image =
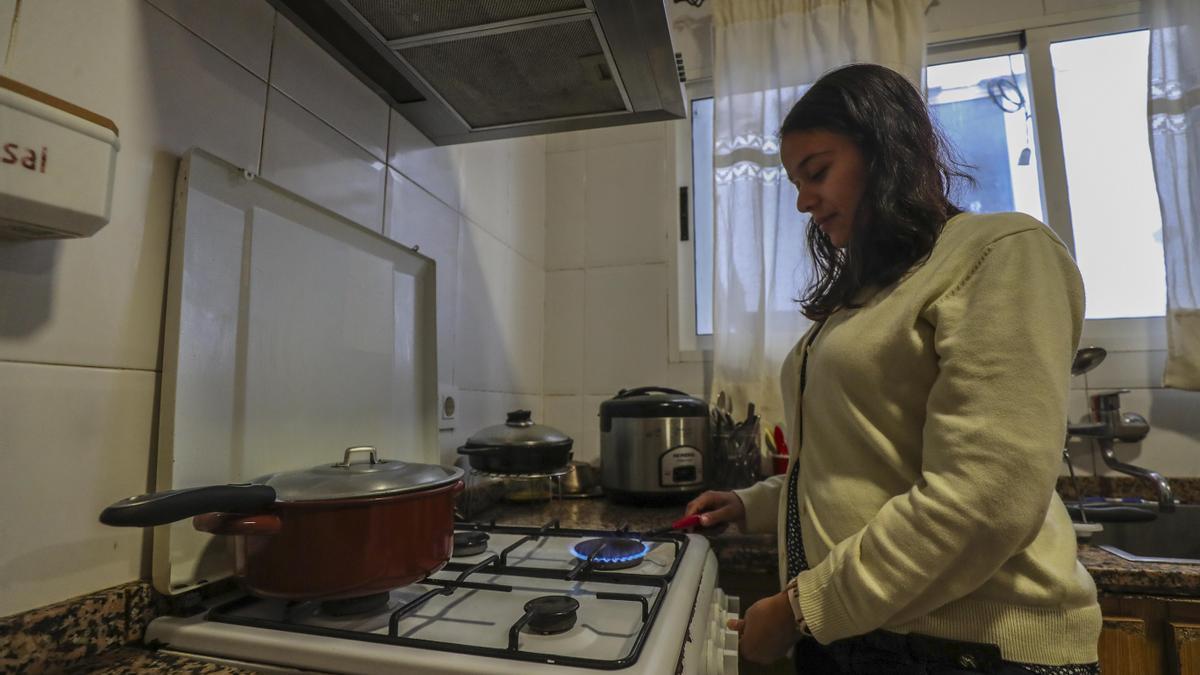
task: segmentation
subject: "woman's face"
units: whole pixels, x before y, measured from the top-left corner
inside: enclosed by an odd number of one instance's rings
[[[859,209],[866,182],[866,161],[858,147],[848,136],[820,129],[789,132],[782,139],[781,154],[782,162],[789,179],[798,190],[797,208],[800,212],[810,214],[814,222],[836,248],[844,248],[849,242],[854,221],[861,216]]]

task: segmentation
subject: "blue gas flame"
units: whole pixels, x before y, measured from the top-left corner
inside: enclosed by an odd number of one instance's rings
[[[641,550],[637,552],[622,556],[611,556],[597,555],[592,562],[603,563],[619,563],[643,559],[649,550],[649,545],[644,542],[637,542],[641,545]],[[588,555],[578,551],[575,544],[570,547],[571,552],[576,558],[587,561]]]

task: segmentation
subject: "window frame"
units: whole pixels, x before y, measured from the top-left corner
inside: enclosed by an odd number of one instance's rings
[[[1147,29],[1135,1],[1102,8],[1076,11],[975,28],[970,30],[932,32],[927,35],[926,67],[944,63],[992,57],[1020,51],[1025,57],[1035,146],[1046,224],[1060,237],[1074,257],[1075,247],[1053,68],[1050,55],[1050,43]],[[671,362],[712,360],[712,336],[695,336],[694,200],[691,195],[692,172],[691,151],[691,101],[713,96],[712,80],[708,78],[686,83],[688,117],[675,123],[674,143],[676,196],[680,187],[689,187],[688,216],[691,235],[687,242],[679,241],[679,224],[676,220],[671,236],[676,246],[670,261],[675,282],[671,295],[670,346]],[[1165,317],[1151,317],[1085,320],[1080,345],[1097,345],[1112,351],[1154,351],[1167,349]],[[1065,199],[1047,200],[1050,194],[1063,194]]]
[[[681,241],[680,224],[676,218],[670,237],[674,253],[670,258],[669,276],[675,281],[669,304],[669,357],[671,362],[698,362],[712,360],[713,335],[696,335],[695,231],[696,227],[694,197],[692,186],[692,101],[713,97],[712,78],[690,80],[685,85],[687,118],[674,122],[673,140],[675,163],[674,194],[678,200],[679,188],[688,187],[687,213],[689,236],[687,241]]]

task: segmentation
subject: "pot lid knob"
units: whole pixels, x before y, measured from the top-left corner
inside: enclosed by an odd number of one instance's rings
[[[531,415],[531,411],[527,410],[516,410],[507,413],[506,425],[512,427],[528,427],[533,426]]]
[[[354,453],[360,453],[364,452],[369,453],[369,462],[372,466],[378,463],[377,449],[373,446],[353,446],[345,450],[343,462],[332,465],[341,468],[349,468],[351,465],[351,458]]]

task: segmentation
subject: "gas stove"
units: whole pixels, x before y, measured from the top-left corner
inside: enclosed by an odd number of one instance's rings
[[[243,595],[215,599],[191,617],[159,617],[148,626],[147,641],[169,651],[266,672],[473,674],[515,673],[530,674],[595,673],[614,669],[632,675],[737,673],[737,637],[724,623],[738,613],[737,600],[716,587],[717,562],[704,537],[681,534],[641,536],[624,528],[613,531],[569,529],[552,522],[538,528],[481,523],[456,523],[455,554],[446,566],[420,583],[352,601],[294,603]]]

